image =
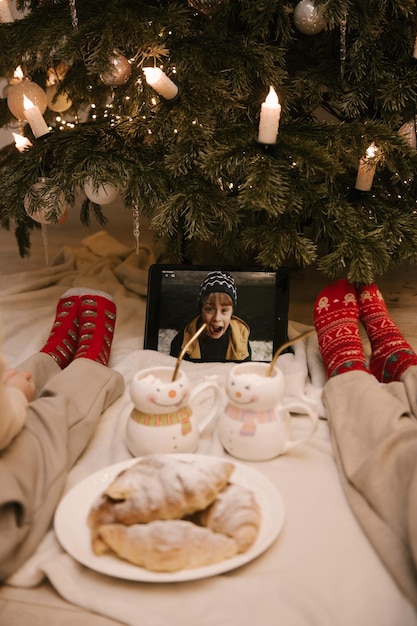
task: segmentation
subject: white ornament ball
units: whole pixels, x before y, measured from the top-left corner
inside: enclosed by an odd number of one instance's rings
[[[89,200],[95,203],[100,205],[104,205],[112,203],[118,197],[119,193],[119,188],[110,183],[101,183],[98,187],[94,185],[90,178],[84,183],[84,190],[85,194]]]
[[[46,185],[46,179],[40,178],[32,187],[30,191],[24,198],[24,207],[28,216],[35,221],[41,224],[60,224],[64,222],[68,215],[68,209],[64,193],[57,188],[51,188]],[[34,202],[42,201],[36,210],[33,210]]]
[[[301,33],[308,35],[314,35],[319,33],[326,27],[326,22],[320,14],[312,0],[301,0],[297,5],[294,10],[293,20],[296,27]]]
[[[103,83],[108,86],[119,86],[127,82],[131,73],[131,65],[126,57],[117,52],[115,52],[113,57],[110,58],[109,63],[110,65],[108,70],[100,75],[100,77]]]
[[[28,98],[32,103],[38,107],[42,115],[45,111],[47,107],[47,97],[45,91],[40,86],[33,82],[28,78],[26,78],[10,86],[7,93],[7,104],[10,111],[18,120],[25,120],[24,110],[25,112],[24,101],[24,97]]]
[[[57,84],[50,85],[46,89],[47,105],[49,109],[55,112],[63,112],[68,110],[72,106],[72,102],[66,93],[63,92],[56,96],[57,90]]]

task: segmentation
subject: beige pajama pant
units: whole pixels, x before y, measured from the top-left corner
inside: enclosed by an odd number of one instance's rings
[[[331,378],[324,387],[323,397],[328,413],[335,455],[346,495],[352,509],[370,541],[402,591],[417,609],[417,365],[407,369],[400,381],[382,385],[367,372],[353,371]]]
[[[114,402],[124,389],[124,381],[120,374],[109,368],[87,359],[76,359],[62,371],[50,356],[40,353],[31,357],[17,369],[32,371],[38,397],[29,404],[26,425],[20,433],[0,455],[0,580],[4,579],[15,571],[34,551],[49,528],[58,502],[64,490],[68,473],[86,447],[104,410]]]

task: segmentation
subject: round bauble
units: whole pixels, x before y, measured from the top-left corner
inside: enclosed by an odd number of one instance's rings
[[[100,205],[104,205],[112,203],[118,197],[119,193],[119,188],[110,183],[103,183],[97,186],[94,185],[90,178],[84,183],[84,190],[85,194],[89,200],[95,203]]]
[[[46,88],[47,104],[49,109],[55,112],[63,112],[67,110],[72,106],[72,102],[66,93],[63,92],[57,95],[57,83],[51,85]]]
[[[100,77],[103,83],[108,86],[119,86],[126,83],[130,76],[131,72],[131,66],[128,60],[124,56],[117,52],[115,52],[113,56],[109,59],[109,66],[108,70],[100,75]]]
[[[293,20],[296,27],[301,33],[308,35],[312,35],[320,33],[326,27],[326,22],[316,7],[312,0],[301,0],[296,6],[294,10]]]
[[[69,68],[69,66],[63,62],[61,62],[55,66],[48,69],[48,82],[50,85],[56,82],[61,81],[64,79],[67,72]]]
[[[68,214],[68,209],[64,193],[56,186],[51,187],[46,178],[40,178],[32,187],[24,199],[24,207],[28,216],[35,221],[42,224],[55,224],[64,222]]]
[[[45,91],[36,83],[32,82],[30,78],[24,78],[24,79],[9,86],[7,93],[7,104],[10,111],[18,120],[25,120],[24,110],[25,112],[24,101],[24,97],[30,100],[32,104],[37,106],[42,114],[44,113],[47,107],[47,97]]]

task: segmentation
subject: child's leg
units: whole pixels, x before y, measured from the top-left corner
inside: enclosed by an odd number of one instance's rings
[[[38,398],[29,405],[26,426],[0,457],[0,482],[2,486],[0,501],[0,581],[12,574],[34,551],[49,528],[56,507],[65,486],[68,472],[84,450],[94,432],[102,412],[114,402],[124,390],[124,380],[118,372],[87,359],[77,359],[50,380]]]
[[[319,295],[314,305],[314,321],[318,336],[319,347],[327,376],[331,377],[352,370],[360,370],[367,371],[366,361],[360,337],[358,325],[358,305],[354,287],[346,280],[339,280],[327,286]]]
[[[324,387],[323,398],[331,428],[333,448],[345,493],[353,511],[375,549],[405,595],[417,606],[417,422],[409,398],[417,399],[417,368],[409,368],[404,376],[405,384],[394,382],[382,386],[374,377],[358,371],[331,378]]]
[[[404,338],[390,316],[381,293],[375,284],[357,287],[357,293],[360,318],[370,339],[372,351],[370,362],[370,368],[375,377],[381,382],[396,381],[400,380],[401,376],[410,365],[417,365],[417,356],[412,348]]]

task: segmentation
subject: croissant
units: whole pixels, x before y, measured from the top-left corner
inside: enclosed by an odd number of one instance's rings
[[[258,534],[261,522],[261,514],[259,506],[252,491],[239,484],[231,483],[219,494],[216,499],[207,509],[197,512],[193,517],[195,522],[210,529],[216,533],[221,533],[234,539],[238,548],[238,552],[245,552],[254,542]]]
[[[93,550],[100,554],[105,548],[97,535],[97,528],[103,524],[120,523],[128,525],[166,519],[177,519],[205,508],[214,501],[217,495],[226,485],[234,469],[234,464],[219,458],[211,461],[197,457],[189,462],[166,455],[154,455],[145,456],[132,466],[120,473],[93,505],[88,515],[88,524],[92,532]]]
[[[235,540],[184,520],[164,520],[151,522],[147,524],[135,524],[127,527],[121,524],[107,524],[99,527],[98,532],[101,539],[106,544],[120,557],[134,564],[156,572],[173,572],[178,570],[195,568],[216,563],[237,554],[237,548]]]

